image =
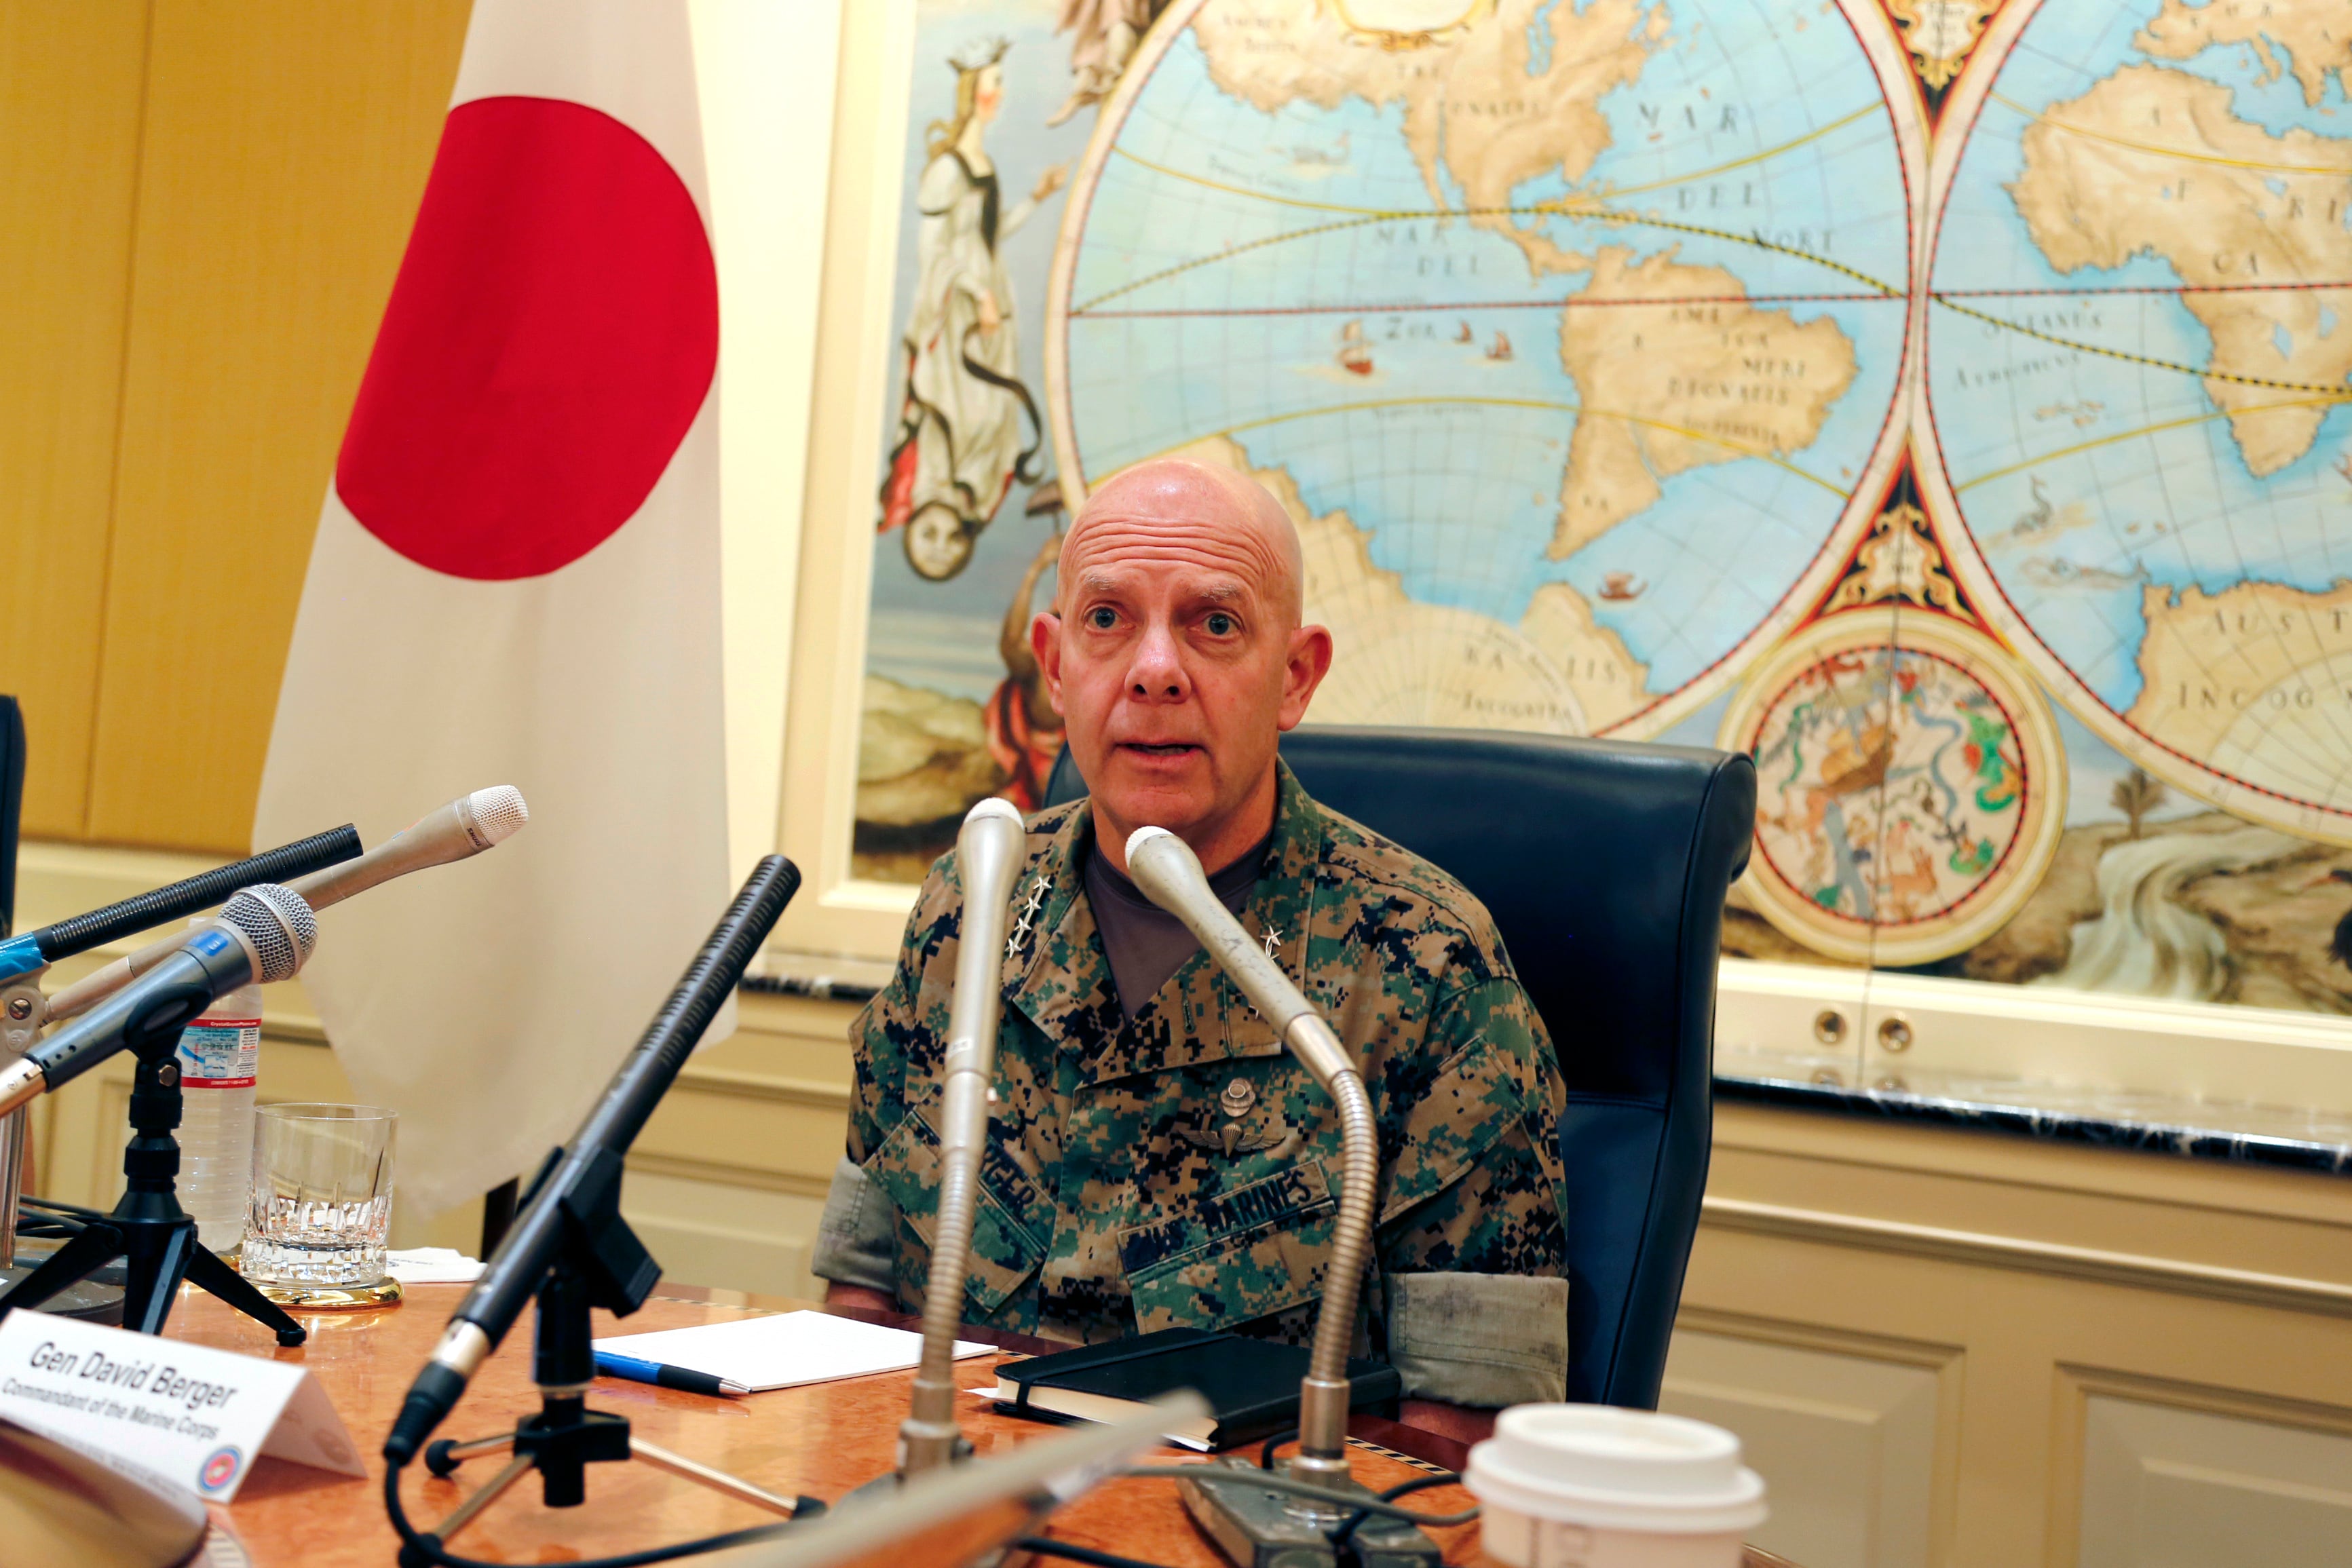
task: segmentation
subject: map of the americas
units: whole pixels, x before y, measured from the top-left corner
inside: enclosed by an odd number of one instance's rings
[[[1315,563],[1309,608],[1351,652],[1316,710],[1321,721],[1477,725],[1654,735],[1716,693],[1795,611],[1862,517],[1852,497],[1889,444],[1903,350],[1909,245],[1902,160],[1872,65],[1835,5],[1716,5],[1686,23],[1665,0],[1500,0],[1471,24],[1411,40],[1369,38],[1349,8],[1304,0],[1207,0],[1174,8],[1138,59],[1076,186],[1057,283],[1067,355],[1056,405],[1066,469],[1096,476],[1146,456],[1213,442],[1295,504]],[[1171,378],[1164,401],[1094,395],[1144,368]],[[1738,538],[1738,550],[1693,548],[1700,530]]]

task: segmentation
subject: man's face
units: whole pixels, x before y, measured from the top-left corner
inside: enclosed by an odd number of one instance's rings
[[[1328,632],[1297,624],[1295,549],[1269,497],[1238,488],[1234,477],[1181,464],[1163,464],[1114,480],[1083,512],[1062,555],[1056,612],[1036,617],[1032,640],[1074,756],[1090,788],[1104,848],[1122,866],[1124,837],[1140,825],[1161,825],[1186,839],[1213,868],[1243,852],[1270,825],[1277,735],[1298,723],[1330,658]]]

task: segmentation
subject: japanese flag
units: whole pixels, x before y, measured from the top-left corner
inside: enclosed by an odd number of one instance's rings
[[[717,437],[718,300],[685,0],[476,0],[456,89],[423,201],[344,437],[313,547],[260,793],[255,841],[271,844],[349,818],[372,846],[435,806],[482,786],[515,784],[530,803],[530,827],[487,855],[394,881],[326,912],[306,981],[357,1094],[399,1111],[397,1184],[427,1213],[523,1174],[572,1131],[727,903]]]

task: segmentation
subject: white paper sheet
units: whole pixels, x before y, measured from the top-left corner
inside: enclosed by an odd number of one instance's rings
[[[812,1311],[801,1311],[705,1325],[594,1340],[595,1350],[700,1372],[764,1391],[915,1367],[920,1354],[920,1334]],[[994,1347],[959,1340],[953,1352],[957,1359],[996,1353]]]
[[[387,1272],[394,1279],[404,1284],[469,1283],[478,1280],[487,1266],[482,1261],[451,1249],[422,1248],[387,1252]]]

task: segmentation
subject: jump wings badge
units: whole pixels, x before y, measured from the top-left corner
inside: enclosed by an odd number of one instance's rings
[[[1235,1078],[1229,1082],[1221,1093],[1217,1109],[1225,1118],[1222,1126],[1213,1125],[1217,1117],[1206,1114],[1199,1126],[1177,1128],[1178,1135],[1191,1145],[1230,1159],[1240,1154],[1272,1149],[1277,1161],[1295,1154],[1303,1142],[1301,1134],[1278,1120],[1253,1134],[1243,1123],[1256,1103],[1256,1090],[1246,1079]]]

